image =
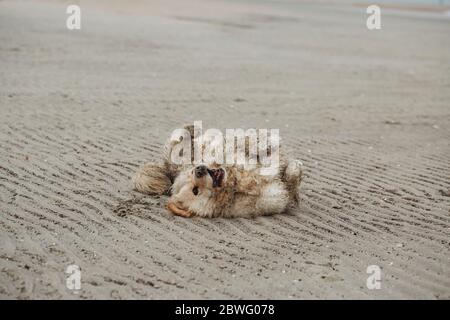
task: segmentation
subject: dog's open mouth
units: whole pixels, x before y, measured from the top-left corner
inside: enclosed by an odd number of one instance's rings
[[[211,177],[213,181],[213,187],[221,187],[225,175],[225,171],[223,169],[219,168],[220,169],[208,169],[208,172]]]

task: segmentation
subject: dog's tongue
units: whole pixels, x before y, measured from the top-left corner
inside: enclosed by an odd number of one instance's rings
[[[219,187],[220,181],[221,172],[219,170],[215,170],[214,174],[213,183],[213,187]]]
[[[222,174],[221,170],[218,170],[214,169],[212,170],[208,170],[208,172],[212,178],[213,182],[213,187],[219,187],[220,185],[221,178]]]

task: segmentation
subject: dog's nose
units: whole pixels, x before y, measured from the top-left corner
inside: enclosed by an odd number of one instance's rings
[[[198,178],[200,178],[206,175],[207,173],[207,167],[204,165],[200,165],[195,168],[195,176]]]

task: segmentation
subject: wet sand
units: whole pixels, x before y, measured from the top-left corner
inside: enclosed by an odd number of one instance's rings
[[[449,19],[437,13],[382,12],[382,30],[367,31],[365,8],[359,6],[284,2],[192,1],[147,4],[140,0],[127,7],[116,1],[82,1],[82,30],[66,30],[64,2],[0,1],[0,297],[11,299],[183,299],[301,299],[426,299],[450,299],[450,59]],[[165,208],[166,197],[148,197],[131,191],[130,177],[140,164],[159,159],[163,143],[172,130],[195,120],[202,120],[204,128],[279,128],[284,145],[291,149],[291,156],[303,161],[305,178],[301,188],[301,205],[287,214],[253,219],[184,219],[170,215]],[[65,287],[67,265],[81,266],[82,288],[76,293]],[[376,264],[382,269],[380,291],[366,288],[367,266]]]

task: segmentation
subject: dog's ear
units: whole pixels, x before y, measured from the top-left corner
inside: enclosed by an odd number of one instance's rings
[[[179,173],[181,166],[172,162],[172,154],[174,147],[178,145],[180,141],[178,140],[174,140],[168,139],[165,144],[164,149],[164,153],[163,160],[165,167],[166,172],[167,170],[167,175],[170,179],[172,183],[176,177]],[[190,139],[190,164],[194,161],[194,125],[186,125],[182,129],[186,130],[186,134],[181,139]],[[189,155],[186,156],[188,159]]]
[[[136,190],[143,193],[153,195],[159,195],[168,194],[171,186],[172,182],[165,166],[161,164],[148,163],[138,169],[132,180],[133,185]]]

